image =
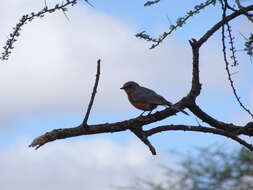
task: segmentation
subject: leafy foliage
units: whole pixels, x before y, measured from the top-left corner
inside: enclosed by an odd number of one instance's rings
[[[245,44],[245,48],[244,49],[249,56],[253,56],[253,33],[251,33],[249,38],[246,40]]]
[[[149,35],[144,31],[141,32],[136,34],[136,37],[140,38],[145,40],[154,42],[154,44],[149,48],[152,49],[156,47],[167,37],[179,28],[183,26],[191,17],[197,14],[202,10],[210,5],[214,5],[216,4],[216,0],[208,0],[198,5],[195,5],[193,10],[188,11],[185,16],[179,17],[174,25],[173,24],[169,26],[169,31],[162,33],[158,38],[154,38]],[[146,5],[148,3],[147,1]],[[149,2],[148,6],[150,4]]]
[[[143,5],[146,6],[150,6],[160,2],[160,0],[154,0],[152,1],[148,1]]]
[[[180,169],[165,168],[167,181],[163,184],[150,181],[146,179],[141,181],[142,183],[139,182],[139,184],[134,186],[136,190],[142,190],[146,189],[153,190],[212,190],[249,190],[253,188],[253,154],[248,150],[244,148],[238,150],[228,151],[225,150],[225,147],[219,146],[217,147],[210,147],[198,149],[194,152],[192,152],[188,155],[183,155],[185,156],[179,164],[180,165]]]
[[[11,50],[14,49],[14,44],[17,40],[17,39],[20,35],[21,30],[24,25],[30,22],[36,18],[41,18],[45,16],[45,14],[49,13],[53,13],[58,10],[63,11],[64,14],[67,10],[67,7],[70,6],[74,6],[77,2],[77,0],[66,0],[66,2],[62,2],[62,4],[57,4],[52,8],[48,8],[46,5],[44,8],[37,12],[31,12],[33,13],[23,15],[14,28],[13,26],[13,32],[11,33],[10,34],[5,46],[3,47],[4,51],[2,52],[2,56],[0,56],[0,60],[8,60],[11,53]]]
[[[247,190],[253,188],[253,183],[248,183],[246,178],[250,178],[253,179],[253,154],[249,151],[243,148],[238,151],[231,152],[227,152],[222,148],[219,147],[213,150],[209,148],[202,149],[195,155],[190,156],[185,160],[181,163],[184,169],[182,173],[181,181],[185,181],[188,180],[190,185],[188,190],[211,190],[215,189],[224,190]]]

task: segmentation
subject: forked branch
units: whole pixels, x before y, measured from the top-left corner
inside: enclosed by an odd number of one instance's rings
[[[148,139],[148,137],[157,133],[161,132],[162,128],[160,127],[154,128],[147,131],[142,129],[144,126],[164,119],[174,115],[177,113],[177,110],[169,108],[165,109],[165,110],[146,116],[139,117],[121,122],[92,125],[85,127],[84,128],[82,124],[78,126],[73,128],[57,129],[40,136],[33,140],[30,147],[34,147],[37,149],[43,145],[54,140],[61,139],[83,135],[88,135],[102,133],[110,133],[128,130],[132,131],[138,138],[148,146],[152,154],[155,155],[156,151]],[[194,39],[190,41],[193,51],[193,61],[192,86],[190,91],[187,96],[183,98],[175,104],[177,107],[182,109],[188,107],[194,114],[207,123],[214,127],[200,129],[201,128],[193,128],[189,126],[178,125],[170,128],[166,127],[163,129],[174,130],[193,131],[213,133],[229,137],[249,148],[251,148],[251,146],[237,137],[239,130],[241,135],[242,133],[251,137],[253,133],[252,129],[242,130],[244,126],[236,126],[223,123],[216,120],[211,117],[200,109],[199,109],[195,102],[196,98],[200,93],[201,87],[199,80],[199,50],[200,46],[198,41]],[[93,95],[96,90],[98,81],[98,73],[96,79],[96,80],[93,92]],[[99,68],[97,72],[100,73]]]
[[[193,58],[192,59],[192,84],[188,94],[175,104],[176,106],[181,109],[187,108],[196,116],[210,126],[200,126],[178,125],[170,125],[155,127],[145,131],[143,128],[147,125],[170,117],[176,114],[178,111],[167,107],[166,109],[147,116],[143,116],[119,122],[93,125],[88,125],[87,122],[91,108],[92,107],[99,80],[100,67],[98,65],[95,84],[89,106],[85,117],[83,123],[76,127],[61,129],[57,129],[40,136],[33,140],[30,147],[35,147],[36,149],[47,143],[59,139],[63,139],[83,135],[88,135],[102,133],[110,133],[128,130],[132,131],[144,144],[148,146],[152,154],[156,155],[156,150],[148,139],[151,136],[161,132],[174,130],[189,131],[193,131],[205,133],[210,133],[219,135],[230,138],[246,147],[252,151],[253,151],[253,146],[238,136],[242,134],[250,137],[253,136],[253,128],[250,122],[244,126],[240,126],[219,121],[205,112],[197,105],[196,100],[201,92],[201,86],[199,74],[200,71],[199,66],[199,51],[202,45],[216,32],[223,27],[226,23],[235,18],[246,13],[247,12],[253,10],[253,5],[243,8],[227,16],[223,17],[223,19],[208,30],[199,40],[193,39],[189,41],[192,49]]]

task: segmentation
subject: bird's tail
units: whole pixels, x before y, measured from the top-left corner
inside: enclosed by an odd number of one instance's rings
[[[180,109],[172,104],[171,102],[167,101],[166,100],[166,105],[168,105],[168,106],[173,108],[174,109],[183,113],[186,115],[189,115],[187,112],[181,109]]]

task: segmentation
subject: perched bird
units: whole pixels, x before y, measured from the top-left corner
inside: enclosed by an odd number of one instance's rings
[[[166,105],[170,107],[187,115],[189,115],[188,113],[175,107],[172,103],[168,101],[164,98],[152,90],[141,86],[137,83],[133,81],[128,81],[130,82],[126,82],[120,89],[126,90],[125,91],[131,104],[136,108],[144,111],[141,115],[145,112],[150,110],[149,114],[159,105]]]

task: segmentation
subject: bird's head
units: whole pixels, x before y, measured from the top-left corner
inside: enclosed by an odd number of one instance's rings
[[[133,90],[138,87],[139,87],[139,84],[133,81],[128,81],[130,82],[126,82],[120,89],[127,90]]]

